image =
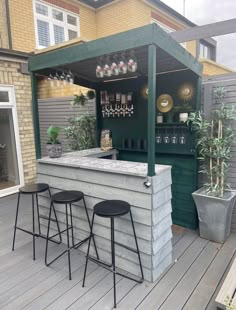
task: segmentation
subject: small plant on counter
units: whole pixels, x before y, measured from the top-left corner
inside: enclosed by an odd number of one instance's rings
[[[47,144],[47,149],[49,157],[53,158],[57,158],[61,156],[62,152],[62,146],[58,138],[60,132],[60,128],[51,125],[47,130],[47,139],[48,137]]]

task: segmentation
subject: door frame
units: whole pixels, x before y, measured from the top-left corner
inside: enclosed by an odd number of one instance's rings
[[[17,111],[16,103],[15,90],[14,85],[10,85],[0,84],[0,91],[8,91],[9,97],[9,102],[0,102],[0,109],[11,109],[12,113],[13,126],[15,139],[16,149],[16,153],[18,166],[19,180],[19,185],[13,186],[12,187],[1,190],[0,191],[0,198],[9,195],[16,193],[19,189],[20,187],[24,186],[24,179],[23,166],[21,149],[20,140],[19,129]]]

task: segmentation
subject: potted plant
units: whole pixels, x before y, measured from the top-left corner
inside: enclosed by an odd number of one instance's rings
[[[202,112],[198,111],[189,115],[188,122],[196,134],[198,155],[201,163],[201,167],[200,171],[207,178],[202,188],[192,194],[197,207],[199,222],[200,236],[213,241],[222,243],[226,240],[230,233],[231,220],[233,207],[235,202],[235,193],[229,190],[229,186],[226,182],[226,177],[229,164],[229,160],[231,157],[231,145],[235,140],[235,130],[233,126],[236,119],[236,111],[235,107],[224,103],[225,90],[221,87],[215,89],[214,93],[220,108],[212,111],[212,116],[211,120],[205,119]]]
[[[186,122],[188,119],[189,113],[192,112],[193,112],[193,108],[191,104],[189,103],[181,103],[181,104],[174,107],[173,109],[175,113],[178,113],[178,121],[181,122]]]
[[[59,158],[62,154],[62,146],[59,140],[58,141],[58,137],[60,130],[60,128],[59,127],[51,126],[47,129],[47,137],[48,135],[47,146],[48,156],[51,158]]]

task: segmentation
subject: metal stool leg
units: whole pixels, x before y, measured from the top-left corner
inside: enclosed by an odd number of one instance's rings
[[[70,208],[70,216],[71,226],[72,238],[72,242],[73,248],[75,246],[74,237],[73,221],[72,217],[73,219],[72,214],[72,208],[71,203],[69,204]]]
[[[66,218],[67,234],[67,245],[68,249],[67,247],[68,258],[69,274],[69,280],[71,280],[71,267],[70,252],[70,247],[69,232],[69,228],[68,213],[68,204],[66,204]]]
[[[131,210],[130,211],[130,216],[133,230],[135,241],[136,246],[137,250],[137,251],[139,262],[141,273],[141,277],[143,281],[144,279],[143,270],[142,266],[141,261],[140,253],[137,240],[135,229],[132,215]]]
[[[33,232],[33,260],[35,260],[35,222],[34,207],[34,194],[32,194],[32,216]]]
[[[36,203],[37,209],[38,223],[38,227],[39,235],[41,235],[41,231],[40,220],[39,210],[38,197],[37,192],[36,194]]]
[[[95,214],[93,211],[93,214],[91,228],[90,236],[87,250],[86,260],[84,274],[83,280],[82,287],[84,287],[85,283],[87,268],[87,267],[89,256],[90,249],[91,239],[93,235],[93,227]]]
[[[113,277],[113,282],[114,298],[114,308],[116,308],[116,275],[115,258],[115,246],[114,229],[114,219],[115,218],[111,217],[111,251],[112,261]]]
[[[58,231],[60,240],[60,243],[62,243],[62,238],[59,226],[59,222],[58,221],[56,211],[53,203],[52,201],[52,206],[55,218]],[[51,200],[52,195],[51,194],[50,187],[48,190],[50,198]]]
[[[47,231],[46,242],[45,257],[45,265],[48,266],[50,265],[48,263],[47,260],[48,247],[49,235],[50,230],[51,216],[53,206],[53,202],[51,200],[50,207],[49,215],[48,224]]]
[[[90,229],[90,234],[91,232],[91,225],[88,212],[84,197],[83,196],[83,201],[87,217],[88,222]],[[96,254],[98,261],[99,259],[99,257],[96,244],[95,242],[94,235],[92,235],[92,237],[93,241]]]
[[[14,229],[13,242],[12,247],[12,251],[14,251],[15,245],[16,230],[18,218],[19,207],[20,199],[20,191],[18,194],[18,198],[16,211],[15,224]]]

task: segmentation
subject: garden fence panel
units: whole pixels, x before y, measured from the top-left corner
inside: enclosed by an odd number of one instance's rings
[[[231,74],[205,77],[203,80],[202,105],[203,111],[208,118],[211,114],[211,110],[217,108],[219,105],[214,95],[214,89],[217,87],[224,87],[226,91],[224,102],[226,104],[231,104],[236,106],[236,73]],[[231,189],[236,191],[236,143],[232,147],[232,157],[230,161],[230,165],[227,182],[231,184]],[[236,207],[235,205],[233,213],[231,229],[234,232],[236,232]]]
[[[74,107],[71,103],[73,101],[73,97],[60,97],[62,98],[57,98],[39,99],[38,103],[39,111],[40,133],[42,156],[46,156],[47,154],[46,150],[47,134],[47,129],[50,125],[57,126],[61,127],[61,131],[59,137],[59,138],[63,145],[63,152],[70,151],[65,137],[63,128],[69,126],[68,119],[69,118],[75,115],[80,116],[88,113],[95,116],[95,100],[89,100],[87,105],[83,106],[78,106]]]

